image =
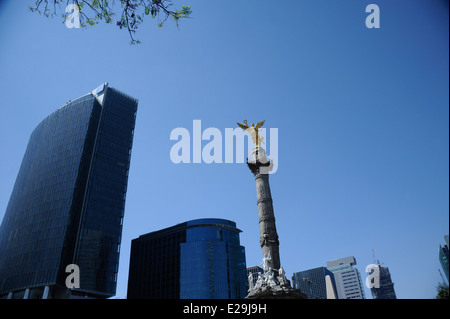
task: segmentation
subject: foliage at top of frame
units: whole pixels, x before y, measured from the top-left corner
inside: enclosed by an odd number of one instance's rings
[[[85,28],[90,26],[94,26],[101,21],[111,24],[115,23],[119,28],[127,30],[131,39],[130,44],[137,44],[141,42],[133,37],[135,32],[143,21],[145,16],[151,16],[153,19],[158,18],[157,28],[162,28],[165,22],[170,18],[175,22],[178,28],[180,19],[190,17],[192,12],[190,6],[181,5],[181,9],[172,9],[173,4],[171,0],[120,0],[121,10],[121,14],[119,19],[115,20],[115,12],[113,11],[114,1],[106,0],[35,0],[34,5],[29,5],[29,10],[48,17],[52,17],[56,15],[58,10],[62,10],[61,6],[67,7],[72,4],[79,11],[80,27]],[[72,10],[66,10],[61,15],[63,22],[70,16]]]

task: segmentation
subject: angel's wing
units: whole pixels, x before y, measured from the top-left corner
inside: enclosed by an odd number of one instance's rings
[[[256,124],[255,129],[258,129],[264,124],[265,120],[262,121]]]
[[[248,125],[244,125],[244,124],[237,123],[239,127],[240,127],[244,130],[246,130],[250,127]]]

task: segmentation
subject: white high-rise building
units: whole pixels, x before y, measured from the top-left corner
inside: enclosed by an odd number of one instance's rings
[[[365,299],[364,289],[363,288],[359,271],[352,266],[356,265],[356,260],[353,256],[334,260],[327,262],[327,269],[333,273],[336,285],[337,299]]]

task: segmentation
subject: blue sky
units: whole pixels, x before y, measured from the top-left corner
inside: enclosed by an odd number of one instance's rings
[[[279,168],[270,180],[280,244],[281,262],[290,278],[293,272],[326,265],[327,260],[355,256],[364,281],[366,265],[372,263],[372,251],[390,269],[398,298],[433,298],[439,280],[438,248],[449,231],[449,82],[448,1],[326,0],[289,0],[276,7],[273,1],[211,1],[189,0],[177,4],[191,4],[193,12],[191,19],[182,21],[179,30],[170,22],[160,31],[152,19],[145,20],[137,35],[143,44],[130,46],[128,34],[113,25],[101,25],[87,29],[68,29],[58,17],[50,19],[28,12],[29,1],[2,1],[0,5],[0,146],[1,150],[0,219],[4,214],[30,134],[39,122],[67,101],[85,94],[104,82],[139,99],[125,214],[117,292],[117,298],[126,296],[131,239],[140,235],[192,219],[207,217],[231,219],[242,230],[240,243],[246,247],[247,267],[261,263],[256,191],[253,177],[245,164],[173,164],[169,155],[174,142],[169,137],[174,128],[183,127],[192,132],[193,120],[202,120],[202,130],[212,126],[223,132],[246,119],[253,123],[265,119],[265,128],[278,128]],[[365,8],[372,2],[380,7],[381,28],[367,29]],[[371,298],[370,290],[366,289],[366,297]]]

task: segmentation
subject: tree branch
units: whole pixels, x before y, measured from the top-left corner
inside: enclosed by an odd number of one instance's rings
[[[181,10],[169,10],[172,5],[172,0],[120,0],[122,11],[120,21],[116,21],[116,25],[121,29],[126,28],[131,39],[130,44],[140,43],[140,41],[134,38],[134,34],[142,22],[145,15],[151,15],[152,18],[158,18],[158,27],[161,29],[170,16],[176,24],[178,28],[180,18],[187,18],[191,13],[190,6],[182,6]],[[66,2],[66,7],[71,3],[76,4],[79,10],[80,26],[84,28],[88,26],[94,26],[104,19],[106,23],[112,23],[114,14],[112,6],[116,5],[113,0],[106,0],[36,0],[34,6],[29,6],[30,11],[39,13],[47,17],[55,15],[57,10],[56,5],[61,9],[60,4]],[[65,21],[71,13],[67,13],[64,9],[62,16]],[[48,8],[49,4],[53,4],[53,14]],[[42,5],[45,6],[42,13]]]

